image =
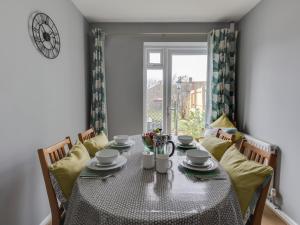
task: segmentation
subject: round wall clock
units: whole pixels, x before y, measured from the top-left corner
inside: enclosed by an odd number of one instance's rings
[[[31,17],[29,21],[29,29],[31,36],[32,39],[37,49],[46,57],[50,59],[53,59],[57,57],[60,51],[60,37],[57,29],[54,23],[50,17],[44,13],[38,12],[36,12],[31,15]]]

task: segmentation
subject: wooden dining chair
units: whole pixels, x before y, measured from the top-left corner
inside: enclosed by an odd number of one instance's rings
[[[38,149],[38,154],[44,179],[51,211],[52,217],[52,225],[61,225],[63,222],[65,212],[62,206],[63,205],[59,205],[55,191],[51,181],[49,169],[49,166],[65,157],[66,155],[65,147],[68,146],[69,151],[72,147],[72,143],[70,137],[66,137],[65,139],[47,148]]]
[[[264,165],[267,165],[272,167],[275,174],[277,156],[276,152],[270,152],[259,148],[249,143],[248,143],[246,139],[243,139],[240,145],[239,149],[241,153],[245,155],[248,159]],[[257,202],[256,205],[253,216],[250,220],[250,225],[261,225],[262,216],[265,205],[266,200],[268,193],[271,181],[271,178],[270,180],[264,187],[261,192]]]
[[[233,134],[229,134],[225,132],[221,129],[218,129],[217,134],[216,132],[216,137],[221,139],[224,140],[230,141],[234,142],[235,138],[235,135]]]
[[[93,128],[91,128],[83,132],[78,134],[78,137],[81,142],[84,143],[84,141],[94,137],[96,136],[96,134]]]

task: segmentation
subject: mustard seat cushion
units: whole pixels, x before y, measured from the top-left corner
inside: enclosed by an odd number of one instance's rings
[[[84,141],[84,145],[88,151],[91,157],[94,157],[96,152],[104,148],[108,143],[108,139],[104,132],[101,132],[100,134],[88,140]]]
[[[61,189],[62,193],[66,199],[69,199],[70,195],[71,195],[73,186],[77,178],[81,171],[85,166],[88,160],[90,160],[90,156],[89,156],[88,152],[84,146],[80,141],[77,141],[76,143],[71,149],[68,153],[67,156],[49,166],[49,170],[50,172],[55,178],[57,182]]]
[[[273,172],[272,167],[263,165],[256,162],[248,160],[244,155],[240,153],[238,149],[233,145],[226,151],[222,158],[220,162],[221,166],[226,170],[230,177],[238,198],[242,213],[244,215],[254,195],[257,190],[264,182],[269,176],[272,176]]]
[[[201,145],[205,148],[219,161],[222,157],[225,151],[233,144],[231,141],[223,140],[219,138],[212,136],[207,136],[202,140]]]
[[[217,120],[210,124],[210,127],[213,128],[227,128],[225,129],[232,128],[236,128],[235,126],[229,119],[226,115],[227,114],[223,114],[222,116],[217,119]],[[238,131],[234,133],[235,135],[235,140],[234,140],[235,142],[243,138],[244,137],[242,133]]]

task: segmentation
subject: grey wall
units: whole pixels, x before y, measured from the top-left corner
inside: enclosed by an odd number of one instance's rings
[[[281,149],[282,153],[280,177],[280,192],[283,198],[282,207],[285,212],[296,221],[300,223],[299,205],[300,199],[299,188],[300,184],[299,177],[299,161],[300,157],[299,144],[299,129],[300,125],[299,114],[300,109],[299,98],[300,97],[299,90],[300,79],[299,72],[300,32],[299,28],[300,14],[300,0],[290,0],[286,1],[278,0],[263,0],[260,4],[240,21],[239,28],[240,28],[238,94],[238,117],[241,128],[252,135],[278,145]]]
[[[166,42],[171,41],[184,42],[207,41],[207,36],[197,37],[172,37],[138,36],[133,34],[140,33],[157,33],[161,32],[165,33],[172,32],[207,32],[215,28],[229,26],[228,24],[194,23],[98,23],[100,24],[92,24],[101,28],[107,33],[131,34],[129,35],[108,35],[106,39],[105,51],[106,67],[107,98],[108,112],[108,119],[109,137],[118,134],[135,134],[142,133],[143,127],[143,42]]]
[[[0,224],[7,225],[19,224],[26,225],[32,225],[39,224],[50,212],[48,201],[36,150],[41,147],[45,147],[58,141],[69,135],[74,136],[80,131],[86,129],[86,104],[87,100],[86,87],[86,39],[87,23],[69,0],[2,0],[0,4],[0,25],[1,29],[0,46],[0,138],[1,142],[0,153]],[[39,10],[48,14],[55,22],[59,31],[62,45],[60,54],[56,59],[50,60],[41,55],[34,47],[29,36],[27,21],[31,11]]]

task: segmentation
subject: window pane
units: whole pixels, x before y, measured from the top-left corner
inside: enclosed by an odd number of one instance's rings
[[[147,77],[146,110],[146,127],[147,131],[154,130],[152,129],[159,128],[164,128],[162,127],[163,117],[163,70],[152,70],[148,69],[147,72]]]
[[[191,135],[195,137],[201,136],[204,128],[205,108],[206,79],[207,71],[207,55],[172,55],[172,76],[171,99],[171,104],[174,109],[171,114],[171,132],[180,135]]]
[[[149,53],[149,63],[152,64],[161,64],[161,53],[159,52],[155,52],[157,53]]]

